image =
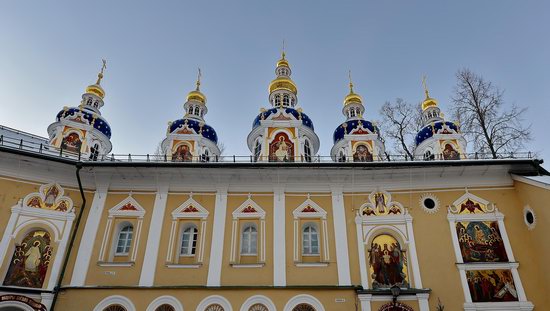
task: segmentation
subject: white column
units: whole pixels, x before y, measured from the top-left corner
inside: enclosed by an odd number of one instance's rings
[[[96,241],[99,225],[103,212],[107,193],[108,185],[98,185],[87,217],[86,216],[84,230],[81,238],[70,284],[72,286],[84,286],[86,277],[88,270],[92,252]]]
[[[335,239],[336,254],[337,262],[338,280],[340,286],[344,286],[351,285],[348,244],[347,231],[347,226],[345,216],[345,212],[342,188],[332,189],[332,204]]]
[[[227,205],[227,188],[222,188],[217,190],[216,198],[214,215],[211,247],[209,267],[207,282],[207,286],[220,286],[221,282],[221,277],[222,261],[224,241],[225,225]]]
[[[409,241],[409,247],[408,247],[414,278],[414,286],[419,289],[422,288],[422,284],[419,266],[416,249],[415,242],[414,234],[412,224],[412,216],[409,214],[406,215],[407,229],[407,233]]]
[[[420,311],[428,311],[430,310],[428,301],[429,297],[429,294],[425,293],[419,293],[421,294],[416,294],[417,298],[418,298],[419,308]]]
[[[358,297],[360,301],[360,303],[361,311],[371,311],[371,307],[370,302],[372,299],[372,295],[370,294],[359,294]]]
[[[11,208],[11,213],[10,218],[6,227],[0,243],[0,267],[5,259],[9,246],[18,216],[19,215],[21,200],[17,205]],[[11,261],[11,258],[7,259]]]
[[[285,194],[283,188],[276,188],[274,191],[274,199],[273,242],[273,251],[274,273],[274,286],[286,286],[286,247],[285,243],[286,239],[285,222],[286,213],[285,210]]]
[[[50,278],[46,289],[53,290],[58,280],[61,267],[63,261],[65,257],[65,251],[69,238],[70,234],[73,229],[72,226],[75,216],[76,215],[72,212],[67,216],[62,236],[60,241],[55,241],[60,243],[58,243],[54,261],[51,268]]]
[[[355,218],[357,241],[359,260],[360,272],[361,280],[361,284],[364,289],[369,289],[368,282],[367,269],[367,265],[365,253],[365,247],[363,239],[362,220],[361,216],[357,215]]]
[[[139,282],[139,286],[153,286],[156,269],[161,236],[168,194],[168,184],[163,184],[159,186],[155,199],[147,241],[142,269]]]

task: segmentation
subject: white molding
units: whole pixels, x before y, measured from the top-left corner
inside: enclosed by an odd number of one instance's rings
[[[541,181],[534,180],[527,177],[514,174],[511,174],[512,179],[515,181],[521,182],[532,186],[538,187],[543,189],[550,190],[550,184],[545,183]]]
[[[209,213],[203,206],[193,199],[192,194],[191,194],[188,200],[183,203],[171,213],[172,218],[173,220],[185,218],[192,218],[205,219],[208,217]],[[196,208],[199,212],[183,212],[188,206],[192,206]]]
[[[365,243],[363,230],[362,219],[358,214],[355,218],[356,230],[356,235],[358,250],[359,264],[361,280],[361,284],[364,289],[369,289],[368,275],[367,270],[368,272],[367,266],[365,250]]]
[[[325,262],[321,263],[317,263],[311,262],[313,263],[302,262],[298,262],[300,263],[295,263],[295,266],[298,267],[326,267],[330,264]]]
[[[232,215],[233,219],[242,219],[240,218],[249,219],[254,219],[256,218],[261,219],[265,219],[266,214],[265,210],[261,208],[258,204],[249,197],[246,201],[245,201],[237,208],[232,212]],[[243,213],[243,210],[248,207],[249,205],[257,211],[254,213]]]
[[[482,303],[474,303],[470,302],[463,305],[465,311],[525,311],[530,311],[534,309],[534,305],[530,302],[504,302]]]
[[[124,199],[108,211],[109,217],[116,217],[120,216],[125,217],[133,217],[142,218],[146,212],[144,208],[133,198],[131,194],[126,198]],[[124,205],[128,204],[128,203],[132,204],[137,210],[120,210]]]
[[[537,223],[537,219],[536,215],[534,211],[529,205],[525,205],[523,211],[523,218],[524,222],[528,229],[530,231],[535,229]],[[526,217],[529,212],[532,214],[533,218],[533,223],[529,224]]]
[[[240,311],[249,311],[249,308],[255,304],[262,304],[267,307],[268,311],[276,311],[276,309],[275,305],[271,299],[263,295],[256,295],[249,297],[243,304],[240,309]]]
[[[285,209],[285,191],[281,188],[275,188],[273,195],[274,204],[273,211],[274,216],[273,219],[273,273],[274,286],[286,286],[286,242],[285,219],[286,214]]]
[[[175,311],[184,311],[183,305],[181,303],[178,299],[172,296],[166,295],[157,298],[150,303],[147,308],[146,311],[155,311],[157,307],[158,307],[164,304],[167,304],[173,307]]]
[[[123,296],[119,295],[114,295],[107,297],[104,299],[98,304],[96,306],[93,310],[94,311],[102,311],[109,306],[114,304],[118,304],[122,306],[128,311],[136,311],[136,309],[134,305],[131,300]]]
[[[149,228],[143,264],[139,281],[139,286],[152,286],[154,282],[161,237],[162,229],[163,225],[151,225]],[[168,194],[168,186],[167,184],[160,187],[155,197],[151,220],[151,224],[160,224],[164,223],[164,217]]]
[[[172,269],[196,269],[201,267],[203,265],[199,264],[167,264],[166,267]]]
[[[225,225],[227,206],[227,188],[222,189],[219,189],[216,195],[215,208],[211,242],[210,260],[207,281],[207,286],[221,286],[221,276],[223,252]]]
[[[292,311],[292,309],[298,305],[303,303],[310,304],[317,311],[325,311],[325,309],[321,302],[316,298],[310,295],[305,294],[301,294],[293,297],[287,302],[283,310],[286,311]]]
[[[0,309],[4,310],[4,308],[5,308],[9,310],[13,309],[9,307],[13,307],[15,310],[30,311],[35,311],[35,309],[28,305],[24,303],[17,301],[3,301],[5,302],[0,302]]]
[[[479,262],[477,263],[456,263],[457,268],[460,270],[485,270],[506,269],[516,269],[520,266],[518,262],[483,262]]]
[[[293,215],[295,219],[302,218],[319,218],[326,219],[327,213],[327,212],[316,203],[308,197],[308,199],[307,199],[295,209],[293,211]],[[302,211],[305,207],[309,206],[313,208],[317,212],[302,212]]]
[[[259,220],[260,222],[258,230],[259,236],[257,240],[258,248],[259,262],[261,263],[265,262],[265,254],[266,250],[265,239],[266,234],[265,231],[265,220],[266,212],[255,202],[251,198],[250,193],[248,199],[244,202],[232,212],[232,217],[233,219],[232,224],[231,237],[230,260],[231,264],[237,264],[237,250],[242,233],[239,227],[239,219]],[[256,212],[244,212],[242,211],[248,207],[252,207]]]
[[[213,304],[217,304],[221,305],[224,309],[224,311],[231,311],[233,310],[231,305],[229,301],[225,298],[219,295],[212,295],[203,299],[198,305],[196,309],[196,311],[205,311],[205,310],[209,305]]]
[[[262,268],[266,265],[262,263],[258,264],[232,264],[230,265],[234,268]]]
[[[107,195],[106,188],[98,189],[95,194],[87,217],[83,233],[81,238],[76,260],[71,279],[70,286],[84,286],[88,271],[94,244],[95,244],[98,230],[100,222],[103,212]]]
[[[134,266],[135,262],[98,262],[97,265],[103,267],[129,267]]]
[[[342,187],[337,189],[333,189],[332,194],[332,199],[333,221],[335,236],[334,238],[336,250],[336,254],[338,277],[338,284],[341,286],[346,286],[351,285],[351,281],[349,257],[347,229],[345,214],[344,200],[343,198]]]

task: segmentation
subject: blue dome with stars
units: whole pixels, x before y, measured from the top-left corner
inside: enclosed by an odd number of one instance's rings
[[[312,130],[314,130],[314,126],[311,120],[305,113],[301,112],[301,113],[296,110],[297,109],[289,108],[284,108],[284,112],[293,116],[297,120],[299,120],[301,114],[301,120],[303,125],[308,127]],[[252,128],[256,128],[256,127],[260,126],[260,121],[267,118],[271,115],[277,113],[279,108],[272,108],[270,109],[260,113],[254,120]]]
[[[218,137],[216,131],[210,126],[205,123],[202,123],[202,133],[201,130],[201,122],[190,118],[183,118],[175,121],[170,124],[169,128],[169,132],[172,133],[179,128],[183,128],[186,122],[189,129],[193,129],[196,133],[200,133],[203,137],[210,140],[216,144],[218,143]]]
[[[455,123],[448,121],[438,121],[433,124],[434,125],[430,124],[421,129],[416,136],[415,141],[417,146],[421,144],[422,142],[431,137],[436,133],[443,128],[444,124],[445,125],[449,128],[457,132],[459,131],[458,127]]]
[[[379,131],[378,127],[374,126],[371,121],[361,120],[351,120],[343,123],[335,129],[333,136],[333,142],[335,143],[339,141],[344,138],[344,135],[351,132],[357,128],[359,127],[359,123],[360,121],[364,129],[368,129],[370,132],[375,133],[379,133]],[[346,124],[345,128],[344,128],[343,124]]]
[[[102,133],[108,138],[111,139],[111,129],[109,125],[105,119],[95,112],[86,108],[73,107],[62,110],[58,113],[56,117],[57,121],[59,121],[63,118],[66,118],[70,116],[74,116],[80,112],[84,118],[90,125],[95,117],[95,121],[93,123],[93,127]]]

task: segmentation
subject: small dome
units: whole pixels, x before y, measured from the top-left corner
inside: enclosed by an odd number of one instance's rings
[[[60,111],[57,115],[57,120],[65,119],[70,116],[71,117],[80,112],[83,116],[84,120],[88,122],[89,124],[93,122],[93,127],[100,132],[110,139],[111,137],[111,130],[110,126],[105,119],[104,119],[98,114],[85,108],[81,109],[82,108],[73,107],[67,108]]]
[[[314,126],[310,118],[304,113],[297,110],[293,108],[285,108],[284,112],[293,116],[296,120],[300,120],[300,116],[301,116],[301,120],[303,125],[310,128],[312,130],[314,130]],[[256,128],[256,127],[260,126],[260,121],[266,119],[272,114],[276,114],[279,110],[278,108],[271,108],[273,109],[266,110],[262,112],[254,119],[252,129]]]
[[[297,92],[297,87],[295,83],[289,78],[284,76],[279,76],[270,83],[268,88],[270,95],[273,91],[284,89],[282,90],[287,90],[295,94],[296,96]]]
[[[86,88],[86,93],[90,93],[95,95],[101,98],[102,100],[105,96],[105,92],[102,87],[98,83],[91,85]]]
[[[365,120],[351,120],[345,122],[336,128],[333,134],[333,142],[336,143],[342,139],[343,139],[345,135],[350,133],[362,125],[363,129],[370,131],[372,133],[379,133],[379,129],[372,122]],[[354,134],[365,134],[367,133],[361,132],[360,132]]]
[[[285,57],[286,55],[284,51],[283,50],[281,57],[281,58],[277,63],[277,67],[281,67],[282,66],[290,68],[289,62],[287,61]]]
[[[203,103],[201,104],[206,104],[206,97],[198,88],[188,93],[186,100],[189,101],[197,101]]]
[[[345,97],[344,101],[344,105],[355,103],[361,104],[362,102],[362,97],[355,93],[351,92]]]
[[[170,123],[169,128],[169,132],[172,133],[179,128],[183,127],[187,123],[188,128],[193,129],[196,133],[200,133],[204,138],[208,139],[217,144],[218,138],[216,131],[212,127],[205,123],[189,118],[182,118]]]
[[[422,109],[423,111],[430,107],[436,107],[438,105],[438,101],[435,99],[430,97],[426,97],[426,98],[422,103]]]
[[[430,124],[421,129],[416,136],[415,141],[417,146],[421,144],[422,142],[431,137],[445,126],[457,132],[459,131],[457,124],[454,123],[449,121],[438,121],[431,124]],[[446,133],[444,132],[440,134],[452,134],[450,133]]]

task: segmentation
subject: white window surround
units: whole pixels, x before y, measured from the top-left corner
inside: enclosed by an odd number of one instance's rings
[[[117,304],[122,306],[128,311],[136,311],[136,309],[134,305],[131,300],[123,296],[119,295],[115,295],[104,298],[93,310],[94,311],[102,311],[106,308],[111,305],[117,305]]]
[[[184,311],[183,305],[181,303],[178,299],[172,296],[166,295],[158,297],[149,304],[146,310],[147,311],[156,311],[156,307],[157,308],[164,304],[167,304],[173,307],[175,311]]]
[[[528,205],[525,205],[523,211],[523,218],[524,222],[530,232],[532,230],[536,227],[537,222],[537,218],[535,213],[533,209]],[[527,220],[527,214],[530,212],[533,218],[533,222],[531,223],[530,224]]]
[[[131,251],[129,258],[129,262],[135,262],[137,254],[145,210],[130,194],[129,196],[113,207],[108,212],[108,218],[103,237],[98,260],[100,263],[104,263],[107,256],[109,262],[113,260],[113,256],[116,250],[116,244],[118,241],[118,232],[114,235],[111,243],[111,247],[109,248],[109,242],[116,218],[133,218],[137,219],[137,223],[135,224]],[[117,230],[123,229],[119,223]],[[131,206],[133,209],[126,209],[126,206]],[[111,249],[108,255],[107,253],[107,249]]]
[[[168,250],[166,258],[166,263],[171,263],[175,262],[174,249],[174,243],[179,240],[180,244],[178,250],[178,254],[180,249],[181,245],[181,238],[177,236],[177,232],[180,232],[177,227],[181,219],[200,219],[200,228],[197,228],[198,232],[197,241],[198,246],[195,253],[197,264],[202,264],[204,257],[206,223],[209,213],[207,210],[194,199],[191,193],[188,199],[171,213],[172,220]]]
[[[305,294],[301,294],[293,297],[287,302],[283,310],[284,311],[293,311],[293,308],[300,304],[308,304],[312,306],[317,311],[325,311],[325,309],[321,302],[316,298],[310,295]]]
[[[302,231],[299,224],[301,220],[320,220],[319,241],[319,246],[323,262],[329,262],[330,258],[329,253],[329,249],[327,223],[327,212],[311,199],[308,193],[308,198],[299,206],[293,211],[294,223],[293,239],[294,241],[294,251],[293,258],[295,263],[299,263],[302,255],[302,248],[301,241]],[[311,211],[303,211],[307,208],[314,209]]]
[[[206,310],[207,307],[213,304],[218,304],[224,308],[224,311],[233,311],[232,307],[229,301],[225,298],[219,295],[212,295],[203,299],[198,305],[196,309],[196,311],[202,311]]]
[[[51,183],[41,186],[39,192],[29,194],[16,205],[11,208],[11,214],[4,230],[0,244],[0,263],[9,262],[17,239],[22,237],[28,232],[34,229],[40,229],[48,231],[52,238],[51,244],[54,249],[55,255],[54,259],[48,268],[49,278],[44,280],[44,289],[49,290],[53,290],[58,277],[68,241],[70,233],[75,216],[72,199],[64,195],[64,189],[56,183]],[[57,203],[63,201],[67,202],[67,211],[50,210],[42,208],[32,207],[27,205],[29,199],[33,197],[37,196],[44,200],[44,190],[56,185],[59,192],[55,201]],[[0,285],[3,281],[4,275],[0,277]]]
[[[465,299],[464,310],[470,311],[481,310],[499,310],[503,311],[512,310],[532,310],[534,307],[532,303],[527,300],[517,269],[519,265],[515,260],[504,223],[504,216],[498,209],[495,204],[490,202],[471,193],[466,189],[465,193],[448,207],[448,218],[456,258],[457,268],[459,271]],[[509,262],[464,263],[456,230],[456,223],[463,221],[469,222],[474,221],[497,221],[500,233]],[[481,270],[494,270],[497,269],[510,270],[512,275],[518,296],[518,302],[473,302],[469,288],[466,275],[466,271]],[[459,214],[458,207],[469,199],[482,204],[486,206],[487,213],[479,213]]]
[[[265,241],[266,237],[265,228],[265,221],[266,213],[256,202],[251,199],[251,195],[249,195],[247,199],[236,209],[232,213],[232,226],[230,262],[233,265],[238,264],[237,256],[237,252],[239,237],[238,238],[239,226],[239,220],[252,220],[256,219],[259,220],[260,224],[257,237],[258,244],[257,245],[257,252],[259,256],[258,263],[262,264],[265,263],[266,250]]]
[[[250,307],[256,304],[262,304],[267,307],[269,311],[276,311],[276,309],[275,305],[272,300],[265,296],[261,295],[256,295],[249,297],[242,305],[239,311],[249,311]]]

